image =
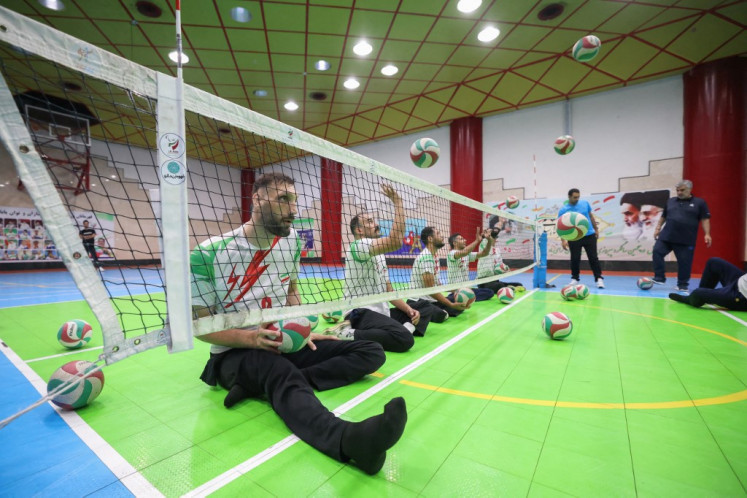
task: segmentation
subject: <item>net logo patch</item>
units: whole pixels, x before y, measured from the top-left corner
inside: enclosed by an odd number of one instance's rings
[[[160,172],[163,180],[168,183],[174,185],[178,185],[184,183],[186,176],[186,169],[180,161],[170,160],[162,164]]]
[[[159,149],[161,153],[170,158],[175,159],[181,157],[185,151],[185,143],[183,138],[176,134],[172,133],[165,133],[159,137]]]

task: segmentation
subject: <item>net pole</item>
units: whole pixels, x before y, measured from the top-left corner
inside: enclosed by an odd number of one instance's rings
[[[535,221],[534,253],[535,266],[533,274],[533,284],[534,288],[544,288],[546,285],[546,280],[547,258],[546,251],[547,235],[543,229],[541,234],[538,225],[539,218],[537,204],[537,171],[536,154],[533,154],[533,210],[535,214],[534,222]]]

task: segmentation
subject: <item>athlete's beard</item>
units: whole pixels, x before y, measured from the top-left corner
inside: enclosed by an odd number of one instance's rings
[[[439,243],[434,243],[434,247],[437,249],[444,247],[445,243],[446,242],[441,242]]]
[[[289,236],[291,227],[286,225],[283,221],[283,218],[274,214],[269,206],[266,208],[262,209],[262,222],[266,231],[273,235],[283,237]]]

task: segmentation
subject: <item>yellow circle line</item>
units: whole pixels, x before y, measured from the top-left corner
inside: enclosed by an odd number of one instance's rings
[[[664,409],[683,408],[731,403],[740,401],[747,400],[747,390],[737,392],[715,397],[692,400],[682,400],[666,402],[612,403],[582,402],[543,400],[484,394],[441,387],[401,379],[400,383],[412,387],[465,397],[519,404],[567,408],[600,409]],[[747,347],[747,342],[745,342],[717,331],[679,321],[633,312],[590,305],[585,305],[584,308],[592,308],[628,314],[647,318],[651,318],[696,329],[717,335]]]

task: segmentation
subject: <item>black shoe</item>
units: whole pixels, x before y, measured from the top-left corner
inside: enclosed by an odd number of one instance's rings
[[[675,301],[682,303],[688,304],[689,302],[687,298],[687,297],[677,293],[669,293],[669,298]]]

